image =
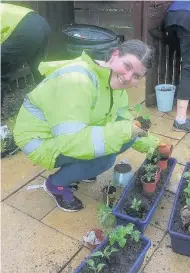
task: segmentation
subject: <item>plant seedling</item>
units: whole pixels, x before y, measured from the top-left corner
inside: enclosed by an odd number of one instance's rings
[[[136,115],[136,120],[138,118],[141,111],[142,111],[142,107],[141,104],[136,104],[135,107],[134,107],[137,114]]]
[[[97,251],[90,256],[93,257],[103,257],[101,258],[105,257],[108,261],[109,263],[111,262],[110,258],[111,258],[112,253],[114,253],[118,252],[118,249],[113,247],[109,245],[104,249],[103,253],[102,251]]]
[[[163,158],[160,154],[158,149],[155,150],[154,148],[150,147],[147,153],[147,154],[146,158],[150,161],[148,162],[155,163],[156,163]]]
[[[116,218],[112,213],[112,208],[110,208],[110,207],[106,205],[101,203],[98,208],[98,218],[101,226],[105,233],[109,233],[113,228],[116,222]]]
[[[134,198],[131,205],[131,208],[135,210],[135,211],[139,211],[141,203],[141,200],[136,200],[138,199]]]
[[[143,117],[144,120],[149,120],[150,118],[150,114],[145,114]]]
[[[106,264],[100,263],[96,265],[93,259],[90,259],[86,261],[88,267],[92,272],[96,273],[100,273],[105,265]]]
[[[185,172],[183,175],[183,179],[184,177],[185,179],[188,183],[187,187],[184,189],[185,196],[186,202],[186,204],[189,208],[190,206],[190,171],[187,171],[189,172]]]
[[[150,163],[151,164],[144,165],[145,173],[143,176],[143,180],[145,180],[150,183],[152,181],[154,181],[156,172],[158,168],[157,166]]]
[[[126,226],[119,226],[110,233],[109,237],[110,245],[112,245],[116,243],[121,247],[123,248],[126,244],[127,240],[127,235],[130,235],[132,239],[134,239],[137,243],[140,237],[140,232],[136,230],[134,230],[134,224],[130,223]]]

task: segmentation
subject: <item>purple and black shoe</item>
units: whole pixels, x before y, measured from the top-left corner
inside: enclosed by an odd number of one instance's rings
[[[75,196],[74,195],[72,189],[68,187],[58,186],[53,185],[51,180],[51,176],[49,177],[48,177],[43,186],[45,191],[52,197],[53,197],[56,203],[59,208],[65,211],[71,212],[75,212],[80,210],[83,209],[83,205],[81,201]]]

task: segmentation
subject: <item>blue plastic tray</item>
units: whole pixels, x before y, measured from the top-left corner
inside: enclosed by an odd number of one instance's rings
[[[115,207],[113,209],[113,214],[116,216],[117,220],[117,225],[125,225],[131,222],[132,223],[134,223],[139,230],[140,230],[143,234],[145,230],[150,222],[153,215],[157,207],[160,200],[164,194],[164,192],[168,184],[174,168],[177,162],[177,160],[173,158],[170,158],[169,160],[171,165],[172,165],[169,173],[167,179],[166,179],[162,189],[161,190],[154,204],[151,209],[147,214],[145,219],[144,220],[138,219],[140,218],[135,218],[121,212],[124,206],[125,200],[126,200],[128,191],[135,187],[134,186],[135,177],[131,180],[130,184],[126,187],[119,201]],[[146,159],[145,162],[142,164],[146,163]]]
[[[190,235],[187,235],[172,231],[172,226],[177,205],[178,200],[182,190],[184,180],[183,177],[181,177],[178,188],[175,198],[171,213],[169,222],[168,227],[168,233],[169,233],[171,238],[172,250],[177,253],[188,256],[190,256]],[[188,169],[190,168],[190,163],[189,161],[186,165],[183,173]]]
[[[141,267],[143,263],[146,253],[150,247],[151,245],[151,241],[143,235],[142,236],[141,234],[140,239],[144,242],[145,246],[141,253],[139,255],[137,259],[130,270],[128,271],[125,272],[127,273],[137,273]],[[86,264],[86,260],[90,258],[91,254],[95,252],[96,251],[101,250],[108,242],[108,238],[107,238],[98,246],[97,246],[95,250],[83,260],[81,264],[77,267],[73,273],[80,273]]]

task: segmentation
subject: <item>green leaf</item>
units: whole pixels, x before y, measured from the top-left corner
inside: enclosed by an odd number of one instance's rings
[[[90,256],[93,257],[100,257],[98,256],[104,257],[104,255],[101,251],[97,251],[95,252]]]
[[[184,179],[185,178],[190,178],[190,171],[186,172],[183,174]]]
[[[136,104],[135,107],[134,107],[136,112],[139,113],[141,112],[142,108],[141,104]]]
[[[106,264],[101,263],[97,265],[98,273],[101,272],[101,271]]]
[[[130,223],[129,224],[128,223],[126,227],[124,227],[125,229],[125,234],[131,234],[133,230],[134,226],[134,224]]]
[[[190,194],[190,187],[188,187],[184,189],[184,192],[188,194],[189,196]]]
[[[95,262],[91,259],[87,260],[86,262],[90,267],[94,268],[95,266]]]
[[[121,238],[118,243],[119,243],[119,245],[122,249],[125,245],[127,240],[125,238]]]
[[[120,251],[118,249],[113,247],[114,248],[111,248],[110,254],[113,253]]]
[[[137,230],[133,231],[133,233],[131,235],[132,239],[136,242],[138,242],[140,238],[140,232]]]
[[[189,208],[190,206],[190,198],[186,198],[186,203]]]
[[[144,120],[149,120],[150,118],[150,114],[146,114],[143,116]]]
[[[112,209],[104,204],[101,203],[98,207],[98,219],[99,221],[101,226],[104,230],[105,231],[109,232],[114,226],[116,222],[116,218],[112,213]]]

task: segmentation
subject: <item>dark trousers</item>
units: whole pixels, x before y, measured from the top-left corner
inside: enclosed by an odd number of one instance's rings
[[[168,44],[172,46],[174,45],[176,46],[179,42],[181,56],[182,60],[181,69],[181,78],[178,89],[177,99],[184,100],[190,100],[190,31],[180,26],[176,25],[171,25],[173,26],[169,26],[166,30],[168,34]]]
[[[38,67],[40,63],[45,57],[47,53],[47,48],[50,32],[50,28],[46,20],[38,14],[31,12],[24,17],[19,23],[8,38],[9,39],[5,40],[1,47],[1,79],[2,101],[5,94],[8,89],[10,74],[14,72],[26,62],[29,66],[37,84],[42,80],[42,76],[38,70]]]
[[[62,155],[58,156],[57,160],[56,161],[55,168],[60,167],[60,168],[56,173],[51,176],[52,180],[52,183],[57,186],[63,186],[68,187],[71,183],[95,177],[101,174],[112,167],[113,166],[115,161],[118,154],[122,153],[128,149],[134,144],[135,140],[135,139],[123,145],[119,153],[117,153],[90,160],[80,160],[68,157]]]

